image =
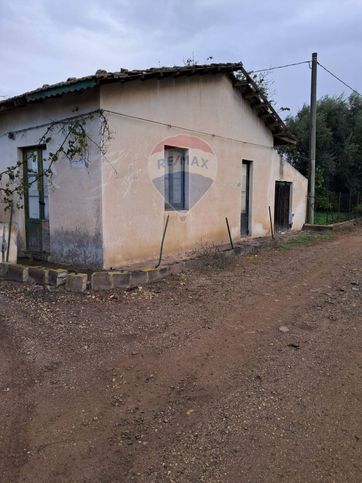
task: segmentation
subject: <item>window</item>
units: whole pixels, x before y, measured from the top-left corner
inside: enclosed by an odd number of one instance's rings
[[[48,220],[49,216],[48,203],[48,179],[45,173],[48,168],[48,163],[43,145],[23,149],[24,185],[25,226],[26,230],[26,245],[28,250],[35,253],[49,252],[49,227]]]
[[[27,214],[30,219],[49,219],[48,208],[48,177],[42,173],[48,169],[48,162],[44,155],[44,149],[41,145],[40,147],[30,148],[23,149],[24,163],[24,172],[25,192],[27,196],[26,202],[27,206]]]
[[[165,204],[165,210],[187,210],[187,189],[188,177],[187,168],[188,152],[186,149],[165,147],[165,171],[164,182]]]
[[[241,209],[240,228],[240,232],[241,236],[245,236],[250,234],[251,210],[250,211],[251,202],[251,183],[252,165],[252,161],[242,160],[241,183]]]

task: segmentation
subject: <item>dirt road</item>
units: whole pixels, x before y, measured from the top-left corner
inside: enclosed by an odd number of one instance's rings
[[[45,291],[39,287],[0,281],[0,482],[268,482],[362,482],[362,233],[360,229],[322,242],[264,251],[255,256],[239,258],[235,264],[221,268],[211,268],[166,279],[161,283],[130,292],[78,295]]]

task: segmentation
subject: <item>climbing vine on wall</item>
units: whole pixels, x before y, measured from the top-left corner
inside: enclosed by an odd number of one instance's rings
[[[46,177],[51,180],[55,163],[60,159],[67,159],[71,162],[77,159],[82,159],[86,167],[89,167],[90,151],[91,146],[100,155],[106,156],[107,143],[111,138],[111,133],[107,119],[102,110],[98,110],[85,114],[76,114],[69,118],[52,122],[47,125],[44,134],[39,138],[38,145],[54,146],[53,151],[49,150],[47,154],[48,161],[47,167],[35,176],[31,176],[31,182],[24,178],[24,162],[23,158],[16,163],[8,166],[2,171],[0,171],[0,200],[5,206],[5,210],[15,205],[19,209],[23,206],[24,193],[33,183],[38,183],[41,177]],[[90,132],[90,122],[97,117],[100,119],[98,132],[92,135]],[[9,139],[15,140],[17,134],[22,130],[15,132],[11,132],[7,133]],[[73,113],[78,112],[78,108],[74,108]]]

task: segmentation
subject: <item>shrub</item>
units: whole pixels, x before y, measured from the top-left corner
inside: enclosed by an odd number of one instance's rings
[[[354,207],[353,212],[358,216],[362,216],[362,203],[359,203],[358,205]]]

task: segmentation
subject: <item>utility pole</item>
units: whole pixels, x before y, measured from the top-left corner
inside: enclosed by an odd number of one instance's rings
[[[315,193],[315,174],[316,152],[316,121],[317,99],[317,53],[313,53],[312,56],[311,81],[311,92],[310,115],[310,126],[309,149],[309,172],[308,195],[308,199],[307,222],[313,225],[314,221]]]

